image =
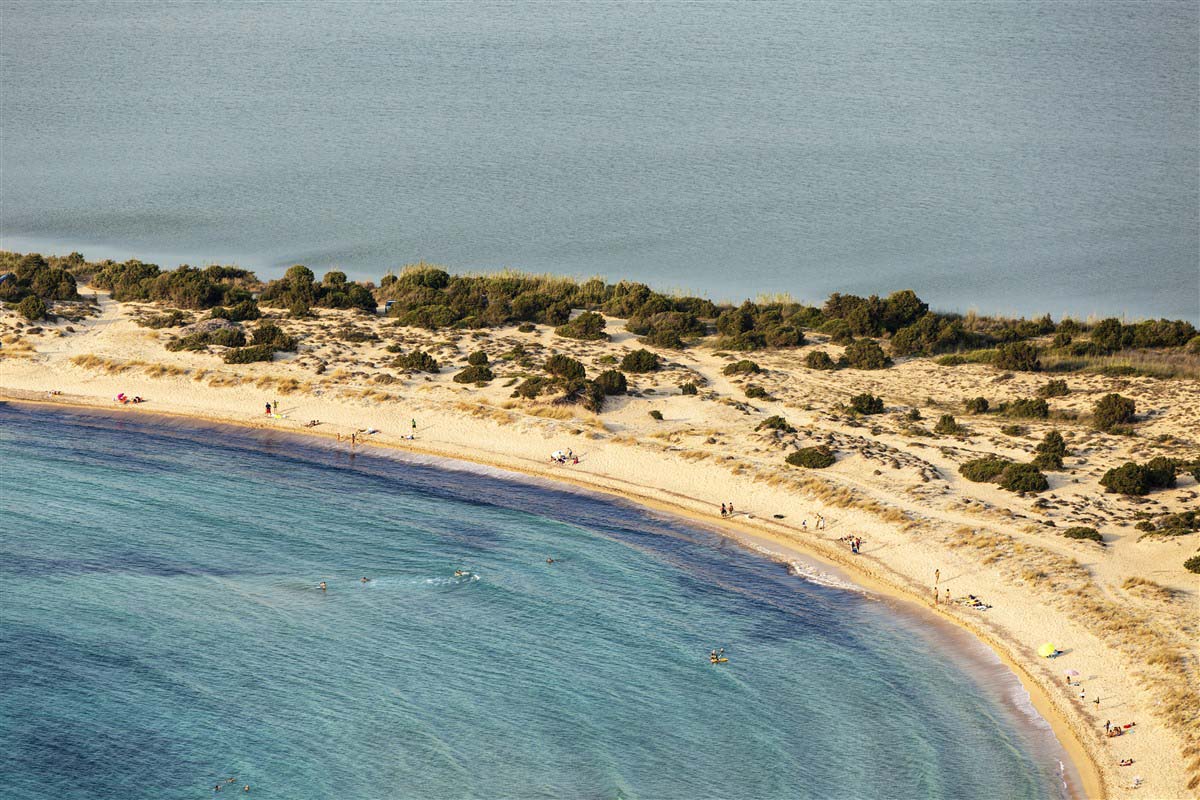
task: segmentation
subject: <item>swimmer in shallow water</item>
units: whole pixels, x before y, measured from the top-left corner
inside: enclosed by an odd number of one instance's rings
[[[327,590],[326,582],[325,581],[321,581],[318,585],[319,589],[323,591]]]
[[[366,583],[370,582],[371,579],[365,576],[364,575],[361,579],[361,583]]]
[[[551,564],[556,563],[554,559],[549,557],[545,560],[547,564]]]

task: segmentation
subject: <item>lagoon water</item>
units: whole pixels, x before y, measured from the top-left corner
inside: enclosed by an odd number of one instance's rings
[[[810,582],[707,531],[621,503],[493,474],[344,451],[283,435],[0,405],[0,458],[6,481],[0,518],[0,780],[7,798],[202,797],[228,775],[252,786],[254,797],[889,798],[1065,798],[1055,743],[1043,722],[1026,711],[1017,682],[977,645],[962,647],[929,624],[859,592]],[[731,663],[713,668],[705,654],[725,646]]]
[[[813,302],[836,290],[881,294],[909,286],[939,308],[1009,313],[1108,313],[1200,319],[1200,238],[1197,234],[1200,119],[1200,7],[1186,0],[1077,2],[583,3],[174,3],[2,1],[0,58],[3,147],[0,151],[0,244],[9,249],[80,250],[90,257],[137,257],[162,263],[237,262],[272,276],[294,262],[377,280],[384,270],[421,258],[466,270],[503,267],[640,280],[732,300],[779,290]]]

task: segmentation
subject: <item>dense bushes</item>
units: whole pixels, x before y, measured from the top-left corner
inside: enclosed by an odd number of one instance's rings
[[[1038,371],[1041,367],[1038,348],[1029,342],[1013,342],[999,345],[993,365],[1000,370],[1030,371]]]
[[[985,414],[989,409],[990,405],[988,400],[983,397],[976,397],[965,401],[964,405],[967,412],[973,414]]]
[[[320,283],[316,282],[314,273],[305,266],[297,265],[288,269],[283,278],[269,282],[260,295],[260,301],[267,305],[296,309],[316,307],[342,309],[357,309],[374,313],[377,301],[368,286],[347,280],[345,273],[338,271],[328,271]]]
[[[636,373],[643,373],[655,371],[660,368],[660,361],[658,355],[645,349],[640,349],[627,353],[620,362],[620,369],[625,372]]]
[[[843,359],[847,367],[855,369],[872,370],[885,368],[891,365],[891,361],[876,342],[870,339],[858,339],[848,345],[843,355]]]
[[[1049,488],[1048,481],[1034,464],[1018,464],[1014,463],[1007,466],[1000,475],[998,481],[1001,488],[1015,492],[1041,492]]]
[[[1127,424],[1133,421],[1136,408],[1135,401],[1115,393],[1110,393],[1099,400],[1094,407],[1092,421],[1094,427],[1102,431],[1111,431],[1118,426]]]
[[[471,364],[458,373],[453,376],[454,381],[460,383],[487,383],[494,379],[494,375],[489,367],[484,365]]]
[[[242,329],[235,327],[224,327],[195,332],[167,343],[165,348],[171,351],[179,351],[183,350],[192,351],[201,350],[210,345],[229,347],[241,347],[248,343]]]
[[[1063,532],[1063,536],[1073,539],[1078,539],[1094,541],[1103,544],[1104,540],[1100,533],[1094,528],[1083,526],[1077,526],[1069,528]]]
[[[392,367],[407,372],[419,372],[436,373],[440,372],[440,366],[436,359],[421,349],[399,355],[392,363]]]
[[[237,364],[271,361],[276,350],[268,345],[255,345],[245,347],[233,348],[226,351],[223,356],[224,363]]]
[[[1186,570],[1193,573],[1200,573],[1200,552],[1185,561],[1183,565]]]
[[[605,332],[605,321],[603,316],[597,313],[589,312],[584,312],[569,322],[555,329],[556,335],[583,340],[605,340],[609,337]]]
[[[262,315],[257,303],[252,299],[247,299],[228,307],[214,307],[210,313],[210,318],[219,318],[228,320],[232,322],[250,321],[259,319]]]
[[[1197,333],[1195,326],[1185,321],[1149,320],[1124,326],[1118,319],[1110,318],[1100,321],[1091,331],[1090,341],[1086,345],[1086,349],[1081,349],[1075,354],[1082,355],[1106,355],[1125,348],[1146,348],[1179,347],[1186,345]]]
[[[48,311],[46,303],[37,295],[32,294],[26,296],[17,304],[16,311],[22,316],[31,321],[41,320],[47,317]]]
[[[684,340],[704,335],[707,331],[705,326],[694,313],[683,311],[656,311],[652,310],[665,303],[654,304],[649,302],[645,304],[647,313],[632,317],[626,323],[626,329],[633,334],[644,337],[643,341],[654,346],[678,349],[684,346]]]
[[[627,392],[627,380],[624,374],[617,370],[606,370],[597,375],[595,382],[606,395],[620,395]]]
[[[1152,489],[1163,488],[1173,488],[1176,484],[1177,463],[1172,459],[1160,456],[1152,459],[1144,465],[1148,484]]]
[[[821,469],[832,465],[836,460],[831,449],[825,446],[816,446],[797,449],[789,454],[785,460],[789,465],[816,469]]]
[[[585,375],[585,369],[583,364],[577,360],[561,354],[556,354],[549,357],[544,364],[545,371],[556,377],[570,381],[583,379]]]
[[[122,263],[104,262],[92,276],[92,285],[111,291],[113,299],[124,302],[131,301],[162,302],[175,307],[193,309],[207,309],[219,306],[233,306],[251,299],[248,287],[256,284],[252,273],[234,268],[217,266],[201,269],[184,265],[172,271],[162,272],[157,265],[131,260]]]
[[[28,319],[43,319],[47,312],[35,317],[29,317],[22,309],[21,303],[31,298],[37,298],[45,308],[47,302],[79,300],[75,277],[63,267],[53,265],[39,254],[29,254],[22,256],[10,253],[0,253],[0,273],[12,271],[0,284],[0,300],[17,303],[19,312]],[[24,304],[23,308],[33,313],[38,306],[31,301]],[[54,259],[60,263],[64,260]]]
[[[972,482],[992,482],[997,481],[1004,470],[1013,463],[1002,458],[989,457],[972,460],[959,466],[959,473]]]
[[[467,363],[472,366],[485,366],[489,364],[489,358],[485,351],[474,351],[467,356]]]
[[[809,352],[805,358],[805,366],[810,369],[817,370],[832,370],[836,368],[836,364],[830,356],[826,352],[817,350]]]
[[[763,387],[751,384],[747,386],[744,391],[746,397],[750,399],[759,399],[770,400],[772,399],[767,391]]]

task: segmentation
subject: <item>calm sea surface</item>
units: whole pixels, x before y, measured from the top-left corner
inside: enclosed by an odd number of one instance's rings
[[[8,249],[82,250],[88,257],[138,257],[163,264],[237,262],[273,276],[295,262],[376,279],[387,269],[422,258],[463,269],[504,268],[636,279],[731,300],[774,290],[817,301],[833,290],[880,293],[910,287],[943,309],[1030,313],[1122,313],[1200,319],[1200,68],[1200,5],[1156,0],[1078,2],[582,3],[272,3],[4,2],[0,2],[1,242]]]
[[[928,625],[854,591],[811,583],[708,532],[622,504],[486,474],[346,453],[273,434],[202,429],[0,405],[0,458],[7,487],[0,497],[0,781],[6,798],[205,797],[228,775],[252,786],[253,797],[432,798],[1062,798],[1057,749],[1044,722],[1022,710],[1020,687],[980,646],[952,647]],[[705,654],[725,646],[731,663],[713,668]]]

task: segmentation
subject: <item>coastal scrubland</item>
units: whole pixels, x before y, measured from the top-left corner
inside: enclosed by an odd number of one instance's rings
[[[400,445],[418,419],[416,448],[534,471],[698,513],[737,499],[737,524],[866,573],[964,623],[1012,657],[1076,731],[1113,797],[1128,793],[1129,773],[1115,764],[1133,757],[1153,796],[1190,796],[1200,790],[1200,577],[1200,337],[1191,322],[1003,318],[935,311],[911,290],[876,298],[834,294],[818,307],[779,297],[733,305],[657,292],[640,283],[572,280],[510,272],[461,276],[428,264],[412,265],[371,284],[293,266],[282,278],[265,282],[237,267],[161,269],[149,264],[0,253],[0,385],[10,396],[110,404],[118,392],[144,396],[150,409],[337,435],[379,429],[369,440]],[[549,468],[547,454],[568,445],[585,456],[577,468]],[[1088,703],[1063,688],[1063,664],[1086,674]],[[1137,721],[1136,731],[1113,740],[1103,736],[1105,720]],[[1068,651],[1056,662],[1035,657],[1036,646],[1051,637]],[[862,559],[851,559],[838,538],[854,534],[865,538]],[[932,595],[935,568],[952,595],[949,605]],[[283,399],[280,415],[262,416],[263,400]],[[987,599],[988,611],[955,602],[969,594]]]

